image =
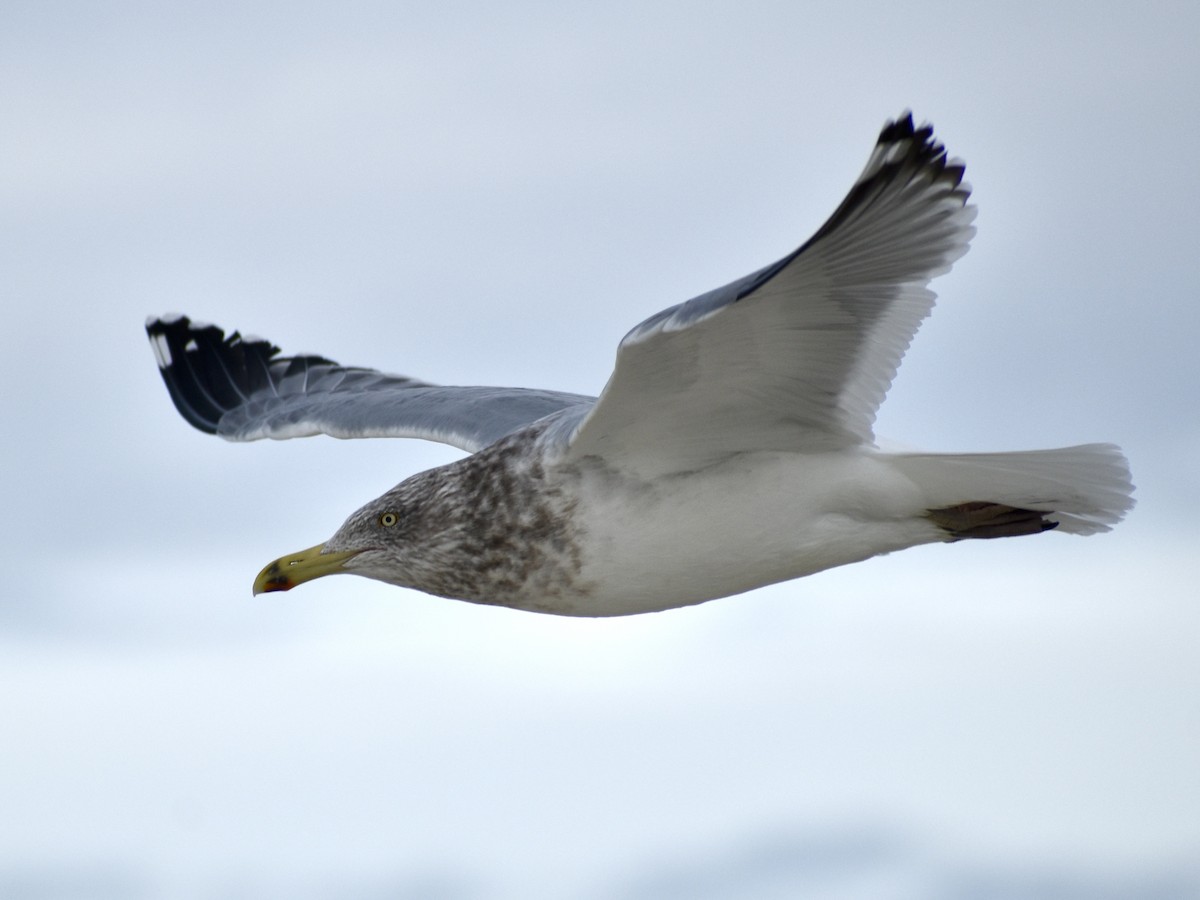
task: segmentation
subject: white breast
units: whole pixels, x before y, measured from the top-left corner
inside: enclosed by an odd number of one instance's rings
[[[694,604],[943,538],[924,516],[923,497],[916,486],[891,466],[886,455],[865,451],[822,454],[744,454],[703,470],[641,482],[596,464],[578,472],[576,521],[582,532],[583,566],[579,583],[583,589],[573,602],[576,615],[606,616],[653,611]]]

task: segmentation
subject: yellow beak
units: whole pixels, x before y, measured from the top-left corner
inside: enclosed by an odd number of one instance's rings
[[[302,583],[324,576],[342,572],[344,563],[361,551],[343,551],[323,552],[323,545],[317,545],[300,552],[282,557],[270,563],[262,570],[254,581],[253,590],[254,595],[267,592],[288,590]]]

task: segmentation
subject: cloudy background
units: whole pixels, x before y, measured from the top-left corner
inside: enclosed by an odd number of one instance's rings
[[[1197,4],[992,4],[612,3],[592,9],[548,3],[11,3],[0,6],[0,260],[4,575],[0,600],[0,897],[668,898],[921,897],[947,898],[1200,897],[1200,614],[1196,591],[1200,196]],[[456,458],[453,449],[413,442],[226,444],[191,430],[172,410],[141,330],[145,315],[176,311],[267,337],[284,347],[450,383],[514,384],[598,393],[622,333],[649,314],[755,269],[797,246],[833,208],[862,166],[880,124],[908,107],[933,121],[953,154],[966,158],[980,211],[973,251],[937,284],[940,305],[915,342],[878,423],[881,435],[936,450],[1016,449],[1111,439],[1127,449],[1140,505],[1112,535],[929,547],[682,611],[611,621],[571,621],[450,602],[347,577],[252,600],[249,584],[265,561],[326,538],[351,510],[414,471]]]

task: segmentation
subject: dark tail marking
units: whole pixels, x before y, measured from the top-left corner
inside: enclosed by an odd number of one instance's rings
[[[928,510],[926,514],[932,521],[950,535],[950,540],[997,538],[1035,534],[1056,528],[1058,523],[1046,519],[1050,512],[1026,509],[987,501],[972,501],[948,507]]]

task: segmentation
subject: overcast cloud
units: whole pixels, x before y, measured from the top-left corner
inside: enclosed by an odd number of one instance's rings
[[[15,3],[0,8],[0,376],[6,386],[0,623],[0,897],[785,898],[798,897],[1200,897],[1200,625],[1195,578],[1200,447],[1198,106],[1197,4],[993,4],[616,3],[589,10],[547,3]],[[932,546],[690,609],[617,621],[572,621],[454,603],[347,577],[252,601],[249,584],[265,561],[326,538],[362,501],[457,452],[418,442],[300,441],[233,446],[194,432],[173,411],[141,329],[145,315],[179,311],[300,350],[442,382],[525,385],[599,393],[621,334],[651,313],[747,273],[797,246],[832,210],[861,168],[883,121],[911,106],[967,164],[980,212],[972,251],[938,282],[939,305],[916,339],[877,423],[882,436],[935,450],[1019,449],[1110,439],[1131,457],[1140,505],[1112,535]]]

